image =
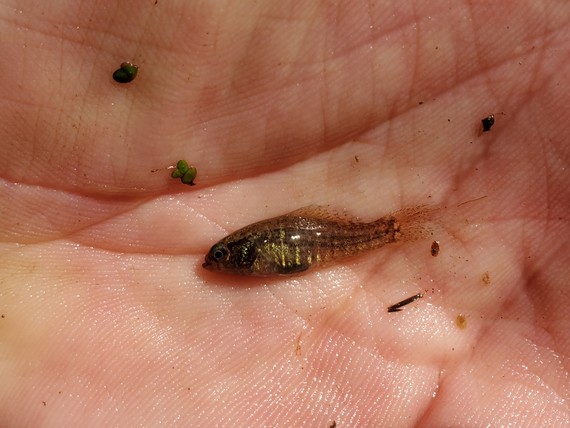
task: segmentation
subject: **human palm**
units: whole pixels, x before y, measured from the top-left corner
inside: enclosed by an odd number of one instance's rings
[[[367,2],[158,2],[100,5],[76,2],[2,4],[2,113],[0,324],[2,359],[0,417],[1,426],[143,425],[224,426],[452,426],[514,425],[561,426],[569,423],[569,220],[568,70],[570,8],[565,2],[467,5],[393,3],[390,8]],[[262,279],[210,273],[200,267],[205,253],[215,241],[243,225],[312,204],[328,204],[369,220],[403,207],[426,203],[442,207],[433,232],[442,249],[437,259],[429,255],[431,240],[399,244],[305,275]],[[170,179],[167,166],[185,158],[199,168],[195,187]],[[127,59],[140,65],[139,77],[124,86],[112,81],[111,72]],[[400,312],[388,314],[385,307],[421,291],[426,296]],[[479,133],[480,119],[493,112],[497,123],[489,133]]]

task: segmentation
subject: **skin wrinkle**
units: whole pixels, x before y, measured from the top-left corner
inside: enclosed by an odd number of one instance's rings
[[[0,301],[3,365],[0,399],[1,426],[148,425],[231,425],[344,426],[534,425],[567,425],[568,345],[568,296],[564,281],[569,275],[566,210],[570,201],[564,179],[570,154],[565,139],[568,92],[563,89],[570,9],[567,2],[468,4],[472,23],[462,20],[465,6],[415,3],[237,2],[150,2],[134,9],[121,1],[110,9],[64,1],[36,5],[11,2],[34,16],[18,18],[28,29],[24,37],[10,20],[15,11],[0,7],[4,56],[14,63],[0,77],[4,115],[0,119],[3,161],[0,174],[5,183],[28,182],[4,207],[0,228],[16,220],[27,230],[39,229],[41,216],[51,216],[73,235],[37,245],[6,244],[1,261]],[[431,241],[346,263],[294,280],[250,280],[202,273],[203,254],[225,231],[309,204],[330,204],[369,219],[411,204],[440,203],[450,207],[484,195],[487,199],[461,208],[437,230],[442,252],[434,259],[428,250]],[[197,164],[197,186],[187,188],[169,178],[169,171],[149,173],[184,158]],[[141,60],[141,75],[128,88],[115,86],[110,74],[128,55]],[[386,306],[427,288],[426,300],[388,317]],[[299,28],[278,28],[260,16],[286,14],[299,18]],[[83,234],[68,228],[77,220],[87,221],[94,213],[102,220]],[[482,117],[495,112],[496,124],[488,134],[477,135]],[[242,67],[239,92],[224,91],[237,67]],[[41,36],[52,23],[54,34],[83,40],[83,44]],[[36,217],[13,208],[18,199],[40,213]],[[301,357],[294,354],[302,320]],[[468,322],[462,331],[454,323],[460,313]],[[290,50],[290,40],[302,41],[303,48]],[[94,199],[85,203],[75,197],[85,194]],[[337,56],[318,57],[331,48]],[[545,30],[560,29],[544,39]],[[280,58],[289,66],[277,69]],[[218,37],[218,51],[210,44]]]

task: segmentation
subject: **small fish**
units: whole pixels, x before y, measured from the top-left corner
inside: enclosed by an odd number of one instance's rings
[[[431,231],[427,224],[434,209],[427,206],[420,206],[403,209],[371,222],[361,222],[356,218],[335,212],[324,206],[308,206],[283,215],[255,223],[238,230],[216,243],[209,251],[202,266],[208,270],[240,275],[261,276],[290,275],[301,273],[313,268],[329,265],[336,262],[383,246],[390,243],[423,239],[430,236]]]

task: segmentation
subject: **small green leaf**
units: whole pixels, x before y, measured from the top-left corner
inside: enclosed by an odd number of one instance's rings
[[[138,72],[138,66],[128,62],[123,62],[120,68],[126,72],[130,75],[131,75],[133,79],[135,78]]]
[[[187,161],[183,160],[179,160],[177,163],[177,169],[181,171],[182,174],[186,173],[189,170]]]
[[[186,160],[178,160],[176,168],[171,174],[171,178],[180,178],[182,183],[190,185],[196,184],[192,181],[196,178],[197,173],[197,169],[193,166],[189,166]]]
[[[138,66],[127,62],[121,64],[120,68],[116,70],[113,74],[113,79],[119,83],[127,83],[132,81],[136,77],[138,70]]]
[[[181,181],[182,183],[190,185],[194,185],[195,183],[193,182],[196,177],[197,173],[197,169],[195,167],[191,166],[190,166],[187,172],[182,176]]]

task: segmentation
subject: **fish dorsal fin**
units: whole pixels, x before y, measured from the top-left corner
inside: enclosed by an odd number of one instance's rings
[[[326,221],[330,221],[346,223],[358,223],[362,221],[359,218],[345,212],[334,209],[327,205],[310,205],[295,210],[287,214],[289,216],[293,216],[311,218]]]

